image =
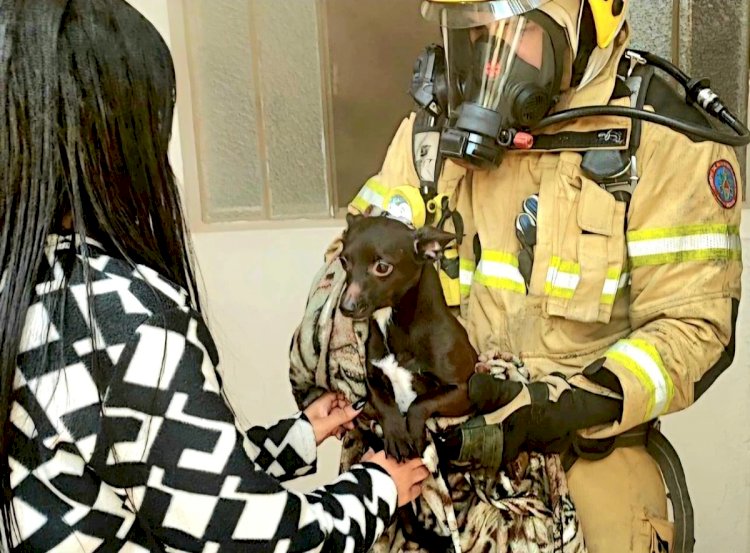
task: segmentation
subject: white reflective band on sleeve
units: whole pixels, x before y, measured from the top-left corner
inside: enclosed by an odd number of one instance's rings
[[[634,267],[692,261],[741,260],[741,243],[738,226],[714,224],[659,229],[649,229],[627,233],[628,252]]]
[[[379,182],[376,177],[372,177],[362,187],[350,204],[362,213],[369,207],[372,206],[379,208],[384,208],[384,198],[389,189]]]
[[[649,398],[645,420],[652,420],[667,411],[674,395],[674,384],[666,370],[659,354],[655,347],[647,341],[638,339],[619,341],[607,351],[606,356],[620,363],[635,375],[649,394]]]
[[[668,253],[701,250],[718,250],[722,249],[729,250],[739,249],[740,243],[738,236],[731,236],[719,234],[712,234],[708,235],[699,235],[665,238],[641,241],[628,242],[628,251],[632,257],[645,256]]]
[[[474,272],[463,268],[460,271],[460,285],[470,286],[473,280]]]
[[[361,198],[369,204],[378,207],[383,207],[383,196],[372,189],[366,185],[358,192],[358,197]]]
[[[479,265],[478,272],[485,276],[505,279],[522,284],[525,282],[517,267],[505,263],[493,261],[482,260]]]

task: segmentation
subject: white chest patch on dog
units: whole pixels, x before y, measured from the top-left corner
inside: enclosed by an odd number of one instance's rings
[[[400,366],[397,362],[394,355],[391,354],[380,360],[372,361],[373,366],[380,368],[383,372],[390,380],[392,384],[397,405],[402,413],[406,413],[417,396],[412,387],[413,377],[412,373]]]
[[[385,341],[387,342],[388,335],[387,331],[388,325],[391,322],[392,312],[393,311],[391,307],[386,307],[380,309],[376,311],[372,314],[372,318],[376,321],[383,335]]]

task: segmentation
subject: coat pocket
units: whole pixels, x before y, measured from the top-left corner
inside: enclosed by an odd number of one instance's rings
[[[615,201],[613,196],[588,179],[582,178],[580,193],[573,217],[568,217],[568,224],[560,230],[564,236],[560,243],[560,253],[551,258],[545,291],[548,297],[547,308],[549,314],[570,320],[588,323],[592,322],[609,323],[617,292],[627,285],[625,229],[625,203]]]

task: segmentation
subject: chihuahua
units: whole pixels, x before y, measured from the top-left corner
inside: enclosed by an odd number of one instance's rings
[[[348,215],[340,260],[347,274],[346,287],[338,305],[342,314],[356,320],[369,320],[369,333],[366,347],[368,394],[383,432],[384,449],[389,456],[400,459],[422,454],[426,446],[426,420],[433,416],[457,417],[470,414],[474,411],[468,395],[468,380],[475,368],[477,357],[464,328],[452,314],[445,301],[438,273],[433,263],[440,258],[445,248],[456,236],[429,226],[415,230],[401,221],[383,216]]]

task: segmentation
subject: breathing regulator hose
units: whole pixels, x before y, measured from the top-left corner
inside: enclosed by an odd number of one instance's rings
[[[706,140],[736,147],[741,147],[750,144],[750,130],[729,109],[711,88],[709,79],[692,79],[676,66],[667,60],[657,55],[639,50],[628,50],[628,54],[640,62],[650,64],[668,74],[684,88],[688,102],[696,104],[707,113],[733,130],[735,134],[699,126],[689,122],[634,108],[617,106],[596,106],[576,108],[562,111],[546,117],[533,127],[533,131],[549,126],[585,117],[600,116],[617,116],[638,119],[665,126],[682,133],[699,137]]]

